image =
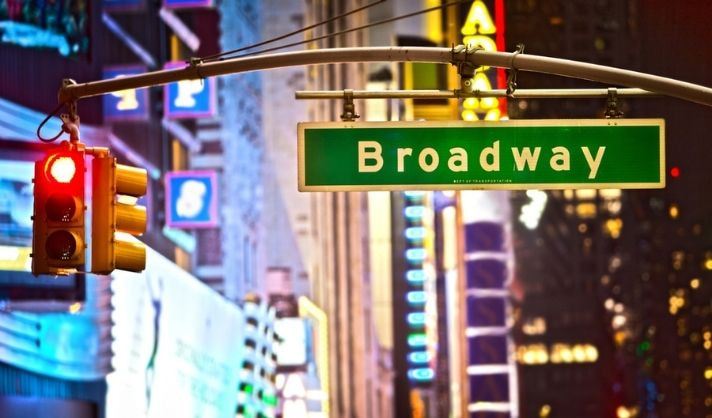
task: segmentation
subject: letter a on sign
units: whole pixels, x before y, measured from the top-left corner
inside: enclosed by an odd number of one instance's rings
[[[488,10],[484,3],[480,0],[476,0],[472,5],[468,14],[467,19],[461,31],[463,35],[474,35],[478,34],[485,35],[490,35],[496,33],[496,28]]]

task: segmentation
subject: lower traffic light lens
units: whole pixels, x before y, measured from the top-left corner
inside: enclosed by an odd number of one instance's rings
[[[64,260],[69,260],[76,253],[77,247],[77,242],[73,234],[64,230],[51,232],[46,241],[46,252],[49,258]]]
[[[76,201],[72,195],[61,193],[63,194],[54,194],[49,197],[46,202],[46,213],[49,220],[57,222],[69,222],[74,219],[77,209]]]

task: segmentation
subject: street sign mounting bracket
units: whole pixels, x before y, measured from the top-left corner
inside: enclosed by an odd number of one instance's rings
[[[605,118],[622,118],[624,114],[619,108],[618,93],[617,89],[613,87],[608,89],[607,103],[606,103]]]
[[[347,122],[352,122],[361,117],[357,114],[355,108],[353,100],[354,96],[354,91],[351,89],[343,89],[343,112],[340,116],[342,121]]]
[[[472,97],[478,98],[491,97],[507,97],[517,99],[553,99],[565,98],[584,99],[597,98],[608,99],[611,95],[610,89],[615,91],[615,97],[644,98],[651,98],[660,97],[660,94],[637,88],[612,88],[573,89],[517,89],[509,95],[505,89],[480,90],[465,91],[467,89],[443,90],[350,90],[349,95],[351,99],[406,99],[410,98],[423,99],[458,99]],[[347,98],[343,90],[311,90],[307,91],[295,91],[295,99],[336,99]]]

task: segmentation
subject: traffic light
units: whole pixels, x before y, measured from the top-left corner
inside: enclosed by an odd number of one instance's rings
[[[147,192],[147,170],[115,163],[117,159],[107,154],[95,155],[92,164],[92,250],[91,273],[108,274],[117,269],[138,272],[145,269],[146,249],[144,244],[126,235],[140,235],[145,231],[147,218],[145,207],[136,205],[136,200]]]
[[[85,263],[85,189],[85,150],[64,141],[57,151],[52,151],[44,158],[35,163],[32,256],[32,274],[43,274],[66,275],[78,270],[83,271]]]

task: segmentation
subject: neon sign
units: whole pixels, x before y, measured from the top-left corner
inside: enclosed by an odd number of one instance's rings
[[[178,118],[188,118],[209,117],[214,115],[216,110],[216,86],[215,78],[192,80],[185,80],[174,83],[167,84],[164,88],[164,113],[167,118],[175,119]],[[172,62],[165,65],[165,69],[182,68],[186,64],[182,62]]]
[[[406,246],[404,256],[409,268],[405,273],[405,278],[408,283],[408,290],[405,295],[408,305],[406,320],[409,331],[407,337],[408,352],[407,357],[409,365],[407,376],[413,383],[426,383],[434,380],[434,370],[429,366],[434,357],[435,337],[435,322],[430,318],[433,314],[433,286],[429,286],[434,279],[432,261],[433,254],[432,241],[433,234],[432,227],[433,210],[430,203],[431,194],[423,192],[403,192],[405,207],[403,212],[406,222],[403,235],[406,239]]]
[[[498,42],[490,36],[498,34],[498,29],[487,8],[483,1],[477,0],[473,2],[461,31],[464,36],[463,43],[472,48],[480,48],[486,51],[493,52],[498,51]],[[463,120],[471,121],[483,119],[493,121],[499,119],[504,115],[498,98],[469,98],[463,101],[463,110],[461,116]],[[492,84],[490,77],[493,73],[489,66],[483,66],[477,69],[474,79],[474,90],[492,90]]]
[[[463,398],[453,397],[453,404],[465,402],[468,413],[490,412],[505,413],[509,416],[517,416],[516,367],[511,352],[512,343],[508,333],[507,319],[509,310],[506,286],[510,278],[508,266],[512,256],[507,243],[509,203],[507,195],[495,192],[467,191],[461,193],[459,202],[463,223],[466,294],[461,296],[464,300],[465,337],[464,354],[467,375]],[[472,4],[461,29],[464,44],[492,52],[504,49],[504,0],[476,1]],[[496,121],[506,117],[506,100],[493,98],[467,98],[463,103],[461,118],[468,121],[485,120]],[[491,90],[493,85],[503,89],[505,84],[504,71],[484,66],[477,69],[474,79],[474,89],[479,90]],[[494,5],[494,19],[486,5]]]
[[[146,89],[129,89],[119,91],[103,96],[104,115],[104,119],[108,121],[131,120],[147,120],[149,115],[149,103],[148,94]],[[103,73],[103,79],[110,79],[128,76],[128,75],[141,74],[146,71],[146,67],[142,65],[134,65],[130,66],[119,66],[105,67]]]

